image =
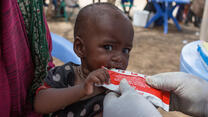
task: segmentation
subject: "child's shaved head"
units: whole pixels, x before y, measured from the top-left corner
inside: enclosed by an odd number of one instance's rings
[[[81,9],[78,15],[75,23],[74,32],[74,40],[78,36],[82,38],[84,38],[82,37],[87,35],[85,34],[89,34],[88,30],[91,28],[94,28],[91,26],[95,26],[96,28],[97,23],[99,23],[103,21],[104,20],[119,19],[128,20],[129,24],[131,24],[131,22],[128,18],[120,9],[113,5],[109,3],[96,3],[87,6]]]
[[[95,3],[97,4],[92,4],[85,7],[81,9],[78,15],[75,23],[74,32],[74,50],[77,55],[81,58],[82,67],[83,71],[87,74],[92,71],[102,67],[103,65],[107,68],[112,68],[123,69],[123,70],[127,68],[129,58],[129,54],[131,50],[133,45],[133,41],[134,31],[131,22],[125,14],[119,9],[115,6],[109,3]]]

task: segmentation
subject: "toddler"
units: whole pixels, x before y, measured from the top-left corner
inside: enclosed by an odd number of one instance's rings
[[[104,97],[106,93],[105,89],[96,85],[109,84],[109,75],[106,69],[102,68],[102,66],[109,68],[113,68],[125,70],[127,67],[129,58],[129,54],[132,48],[132,43],[134,34],[133,27],[130,20],[128,18],[122,11],[115,6],[109,3],[95,3],[87,6],[81,9],[78,15],[75,23],[74,32],[74,50],[77,55],[81,58],[81,65],[77,65],[73,63],[67,63],[62,66],[55,67],[49,71],[47,76],[44,81],[44,85],[43,85],[37,90],[34,103],[34,107],[37,112],[45,114],[51,113],[52,116],[65,117],[78,117],[82,116],[89,117],[102,116],[103,102]]]

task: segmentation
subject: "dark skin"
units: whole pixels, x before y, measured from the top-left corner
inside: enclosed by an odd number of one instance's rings
[[[129,53],[132,48],[132,44],[134,32],[131,23],[127,17],[121,13],[115,17],[107,14],[100,17],[95,18],[100,22],[94,22],[93,20],[87,24],[88,28],[87,29],[87,33],[84,35],[75,37],[74,46],[74,50],[77,55],[81,58],[82,63],[80,67],[82,72],[85,79],[81,78],[79,74],[75,72],[75,86],[67,88],[57,89],[53,88],[49,88],[41,91],[36,95],[34,105],[36,111],[42,113],[49,113],[57,111],[73,103],[77,102],[81,100],[86,99],[99,94],[105,91],[103,88],[95,86],[95,84],[100,85],[105,84],[103,83],[109,84],[109,75],[106,69],[102,68],[102,66],[109,68],[114,68],[121,69],[125,70],[127,68],[129,57]],[[115,11],[110,10],[106,13],[119,12]],[[88,16],[92,15],[94,18],[93,13],[89,12]]]

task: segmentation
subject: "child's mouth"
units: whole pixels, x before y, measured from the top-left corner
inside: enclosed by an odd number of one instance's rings
[[[104,68],[111,69],[115,69],[126,70],[124,68],[116,66],[117,67],[112,66],[114,67],[110,66],[112,67],[106,67]]]

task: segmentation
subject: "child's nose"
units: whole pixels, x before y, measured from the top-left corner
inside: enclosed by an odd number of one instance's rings
[[[126,62],[124,56],[122,56],[122,55],[118,53],[111,58],[110,67],[113,68],[117,69],[121,69],[125,70],[127,66],[128,63]]]
[[[122,57],[121,53],[117,53],[112,57],[112,61],[118,63],[116,62],[121,62],[122,61]]]

